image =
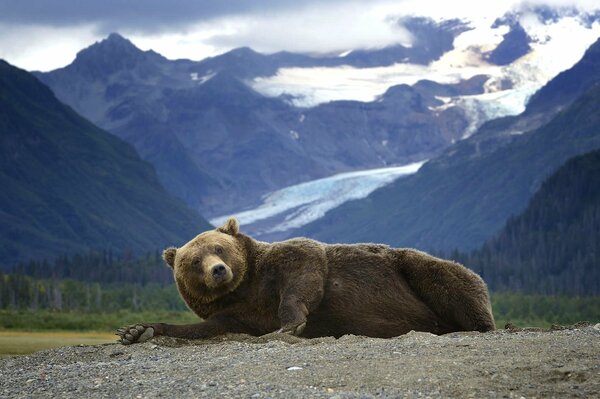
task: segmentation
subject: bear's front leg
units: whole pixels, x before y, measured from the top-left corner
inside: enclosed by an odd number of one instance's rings
[[[268,259],[271,264],[276,266],[272,270],[275,274],[279,297],[278,314],[281,328],[275,332],[300,335],[306,326],[308,315],[319,306],[324,294],[325,281],[327,274],[327,259],[323,245],[317,242],[309,240],[302,240],[298,241],[290,240],[290,241],[273,244],[273,248],[269,253]]]
[[[281,324],[281,328],[276,333],[286,333],[298,336],[300,335],[306,326],[307,317],[309,312],[305,303],[294,295],[290,295],[283,298],[280,304],[278,312]]]
[[[317,308],[322,299],[324,282],[320,274],[310,274],[289,279],[280,296],[280,304],[278,310],[278,314],[281,324],[281,328],[276,332],[292,334],[297,336],[300,335],[306,326],[308,314]]]
[[[235,319],[227,317],[214,317],[200,323],[184,325],[174,325],[162,323],[144,324],[142,323],[119,328],[116,333],[119,337],[118,341],[125,345],[144,342],[156,336],[166,336],[175,338],[192,339],[208,338],[227,333],[251,333],[246,326]]]

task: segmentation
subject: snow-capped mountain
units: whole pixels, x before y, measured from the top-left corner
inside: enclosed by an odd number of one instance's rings
[[[571,157],[600,148],[600,38],[586,52],[582,60],[550,81],[531,98],[523,114],[489,121],[471,136],[452,145],[440,156],[426,163],[418,172],[374,192],[364,199],[345,204],[329,212],[322,218],[289,235],[304,235],[325,241],[342,242],[371,241],[436,250],[471,249],[476,248],[496,234],[511,215],[518,214],[547,177]]]
[[[274,76],[254,78],[250,83],[253,88],[264,95],[273,97],[282,96],[289,102],[300,107],[313,107],[326,102],[341,100],[375,101],[391,86],[402,84],[412,85],[424,79],[446,84],[456,83],[478,75],[488,75],[484,93],[476,95],[440,97],[444,108],[458,107],[467,113],[470,123],[463,136],[468,137],[486,120],[522,113],[530,96],[557,74],[575,64],[583,55],[585,51],[600,35],[600,19],[597,14],[577,13],[573,8],[559,9],[539,7],[511,12],[495,20],[487,19],[472,21],[462,20],[463,25],[453,42],[453,48],[428,64],[412,63],[408,60],[387,66],[360,68],[347,65],[332,67],[294,67],[280,68]]]

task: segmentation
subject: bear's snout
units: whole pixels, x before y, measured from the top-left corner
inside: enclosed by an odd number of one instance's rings
[[[212,274],[215,279],[222,278],[227,274],[227,271],[225,265],[221,264],[217,264],[212,267]]]

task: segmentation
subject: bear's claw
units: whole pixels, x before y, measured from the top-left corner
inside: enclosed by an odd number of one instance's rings
[[[304,322],[300,324],[295,326],[283,327],[276,331],[276,333],[283,333],[298,336],[300,335],[306,326],[306,322]]]
[[[124,327],[117,329],[116,334],[120,337],[117,341],[124,345],[127,345],[135,343],[140,343],[144,342],[148,340],[154,336],[154,328],[152,327],[140,325],[131,325],[133,326]]]

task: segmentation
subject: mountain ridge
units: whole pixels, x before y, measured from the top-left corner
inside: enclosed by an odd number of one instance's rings
[[[142,161],[131,146],[114,136],[98,128],[58,101],[50,89],[28,73],[0,60],[0,119],[2,162],[0,177],[2,185],[0,225],[2,264],[7,265],[16,261],[57,255],[68,252],[110,248],[139,252],[182,241],[211,226],[197,214],[166,193],[160,184],[152,166]]]

